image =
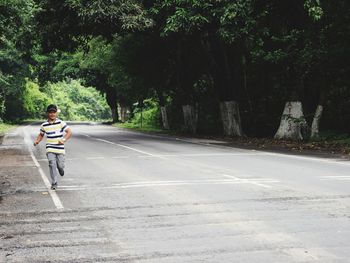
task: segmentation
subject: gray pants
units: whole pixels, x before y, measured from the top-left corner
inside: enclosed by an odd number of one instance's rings
[[[65,156],[64,154],[60,154],[49,152],[48,151],[47,156],[49,164],[50,176],[51,176],[52,184],[58,183],[57,182],[58,172],[59,171],[61,175],[64,171],[65,163]]]

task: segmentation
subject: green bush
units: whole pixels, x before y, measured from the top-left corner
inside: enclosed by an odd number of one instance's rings
[[[23,104],[25,112],[25,116],[29,118],[41,118],[43,114],[45,111],[46,106],[53,102],[52,101],[48,96],[48,95],[40,91],[39,85],[36,83],[32,81],[27,80],[24,91],[23,98]]]
[[[160,128],[161,126],[161,117],[160,108],[157,102],[156,102],[152,99],[146,99],[144,102],[144,106],[142,110],[142,125],[143,127],[156,128]],[[138,107],[137,106],[133,112],[133,119],[132,117],[128,122],[136,126],[137,125],[141,126],[141,108]]]
[[[111,115],[110,110],[103,96],[92,87],[85,87],[77,80],[72,80],[68,81],[63,81],[55,83],[48,83],[43,88],[42,93],[39,89],[38,85],[32,82],[28,82],[25,89],[29,91],[26,97],[28,102],[26,104],[28,109],[29,117],[34,118],[40,117],[40,114],[43,114],[48,104],[52,103],[57,105],[60,111],[59,116],[64,120],[87,121],[91,120],[95,121],[109,119]]]
[[[6,123],[0,122],[0,136],[12,129],[18,126],[15,125]],[[0,143],[1,145],[1,140]]]

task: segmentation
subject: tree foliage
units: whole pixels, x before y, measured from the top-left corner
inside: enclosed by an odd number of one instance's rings
[[[23,98],[23,80],[25,76],[37,79],[42,87],[48,81],[54,82],[78,79],[87,86],[93,86],[104,95],[116,121],[116,105],[128,106],[133,112],[136,104],[142,106],[145,99],[150,98],[160,107],[167,106],[172,127],[182,127],[181,105],[192,105],[198,109],[198,131],[217,133],[221,132],[219,104],[228,101],[233,101],[239,106],[243,129],[248,136],[272,136],[277,130],[285,102],[290,101],[302,101],[306,121],[311,123],[317,104],[325,107],[321,129],[349,130],[349,110],[350,5],[348,1],[312,0],[261,1],[243,0],[163,0],[147,1],[125,0],[66,0],[62,1],[44,0],[27,1],[15,0],[11,6],[9,1],[2,1],[0,7],[1,22],[0,29],[4,33],[1,39],[0,84],[1,90],[0,113],[3,118],[5,106],[12,117],[14,105],[7,105],[9,96],[15,94],[18,105],[27,105]],[[30,36],[31,41],[23,41]]]

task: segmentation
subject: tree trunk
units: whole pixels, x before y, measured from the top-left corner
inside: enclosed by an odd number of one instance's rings
[[[240,136],[238,137],[244,136],[242,129],[241,122],[241,120],[239,110],[239,105],[237,101],[226,101],[224,102],[220,102],[220,109],[223,127],[225,137],[226,136]]]
[[[304,130],[307,126],[306,120],[305,119],[303,113],[302,103],[299,101],[289,101],[291,102],[286,102],[284,110],[281,119],[280,125],[278,130],[275,135],[275,139],[282,139],[301,140],[305,139]]]
[[[326,74],[323,74],[324,77],[323,84],[320,89],[319,100],[315,113],[312,124],[311,129],[311,138],[313,138],[314,139],[319,137],[319,128],[320,122],[323,112],[323,107],[325,99],[326,94],[325,90],[327,89],[325,88],[328,82],[327,79]]]
[[[182,105],[183,112],[184,118],[184,125],[185,129],[187,132],[191,132],[192,134],[196,134],[197,129],[198,115],[197,104],[196,106],[190,105]]]
[[[161,106],[160,109],[161,109],[161,113],[163,126],[164,129],[168,130],[170,129],[168,119],[167,111],[166,106]]]
[[[158,97],[161,114],[163,129],[168,130],[170,129],[168,118],[167,109],[165,99],[161,88],[157,88],[156,91]],[[167,86],[169,83],[169,78],[167,81]]]
[[[118,119],[117,102],[117,95],[115,89],[111,88],[110,88],[106,90],[106,97],[107,103],[111,109],[112,118],[112,122],[114,123],[118,122],[119,117]]]
[[[110,106],[111,110],[112,117],[112,121],[113,123],[117,123],[118,121],[118,115],[117,108],[114,104],[113,106]]]
[[[320,120],[322,116],[323,111],[323,107],[322,105],[318,105],[316,109],[312,124],[311,129],[311,138],[318,138],[319,136],[319,128]]]
[[[4,89],[0,92],[0,124],[3,120],[3,119],[5,111],[5,107],[6,97]]]
[[[247,75],[247,59],[245,55],[243,54],[241,58],[242,70],[242,79],[243,77],[242,83],[244,90],[245,91],[248,103],[250,112],[252,113],[253,111],[253,106],[251,98],[248,90]]]
[[[124,123],[128,120],[127,111],[128,110],[127,106],[123,104],[119,104],[120,112],[120,120],[123,124]]]

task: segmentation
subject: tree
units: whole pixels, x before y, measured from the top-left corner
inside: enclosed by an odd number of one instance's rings
[[[88,52],[84,55],[82,60],[80,64],[80,68],[82,69],[82,75],[84,80],[87,85],[93,86],[106,95],[106,99],[108,104],[111,109],[112,115],[112,119],[113,123],[118,122],[117,101],[117,90],[109,83],[109,79],[111,64],[111,45],[105,40],[101,37],[98,37],[91,40],[88,45]]]
[[[165,1],[158,1],[155,5],[156,13],[162,12],[168,14],[164,22],[163,29],[163,34],[169,34],[173,32],[181,34],[185,37],[200,35],[200,43],[206,50],[207,61],[213,81],[221,102],[221,113],[225,134],[232,136],[243,136],[240,118],[238,102],[245,83],[243,79],[246,44],[246,38],[254,22],[251,15],[252,6],[251,1],[178,1],[169,0]]]
[[[32,18],[37,9],[33,1],[17,0],[13,1],[3,0],[0,3],[0,61],[0,121],[4,119],[7,120],[21,118],[21,113],[23,109],[23,92],[24,78],[30,74],[29,67],[32,43],[34,38],[31,30],[31,26],[33,22]]]

